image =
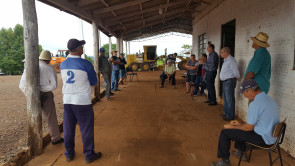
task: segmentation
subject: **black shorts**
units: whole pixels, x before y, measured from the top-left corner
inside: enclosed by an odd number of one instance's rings
[[[194,83],[196,79],[196,75],[189,75],[189,73],[186,77],[186,82],[193,82]]]

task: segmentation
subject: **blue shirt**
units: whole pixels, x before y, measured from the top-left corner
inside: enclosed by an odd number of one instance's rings
[[[240,73],[239,73],[237,61],[236,62],[235,58],[230,55],[225,59],[224,58],[224,62],[221,69],[220,76],[220,80],[223,81],[227,79],[234,78],[240,78]]]
[[[262,47],[261,47],[254,52],[254,56],[253,57],[250,61],[249,63],[244,77],[246,76],[248,72],[253,72],[255,76],[254,79],[258,84],[261,90],[265,92],[267,94],[269,91],[270,86],[271,68],[271,58],[269,53],[266,48]]]
[[[258,94],[257,94],[253,102],[251,102],[248,109],[247,118],[247,123],[251,125],[255,125],[254,130],[257,134],[261,135],[266,144],[271,145],[269,144],[273,144],[276,140],[277,139],[273,137],[273,132],[276,124],[278,124],[280,119],[280,114],[279,109],[275,101],[269,96],[264,93],[266,92],[262,92]]]
[[[219,58],[218,54],[214,51],[210,53],[209,52],[209,57],[207,61],[204,63],[203,68],[207,71],[217,71]]]
[[[90,105],[91,103],[91,86],[94,86],[97,82],[97,77],[92,64],[87,60],[83,59],[79,56],[77,56],[69,55],[66,60],[61,63],[61,75],[63,83],[62,94],[63,92],[63,102],[64,104],[85,105]]]
[[[112,64],[112,70],[115,71],[120,69],[119,64]],[[113,61],[119,61],[120,62],[119,58],[115,56],[113,56],[111,57],[115,60]]]

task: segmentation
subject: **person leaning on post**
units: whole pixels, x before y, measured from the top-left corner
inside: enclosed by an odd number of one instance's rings
[[[230,154],[234,157],[240,158],[241,154],[246,151],[246,142],[258,145],[263,147],[274,144],[277,139],[272,135],[276,124],[279,123],[280,117],[280,112],[278,106],[274,100],[264,92],[260,88],[256,81],[252,79],[243,80],[239,93],[243,93],[244,97],[250,100],[254,100],[250,104],[248,108],[247,115],[247,122],[243,123],[236,120],[231,121],[229,124],[224,125],[224,128],[221,132],[219,138],[217,157],[222,159],[217,162],[212,162],[210,166],[230,166]],[[238,151],[233,151],[230,153],[231,141],[235,141],[235,147]],[[246,154],[241,158],[246,161]]]
[[[64,142],[64,139],[60,136],[60,132],[56,114],[56,111],[54,99],[54,94],[51,92],[57,88],[57,76],[55,71],[49,63],[50,63],[51,59],[51,53],[47,50],[43,50],[40,55],[39,57],[39,61],[40,83],[40,91],[41,107],[43,115],[45,120],[48,124],[48,128],[52,143],[54,145]],[[19,87],[24,94],[26,94],[26,73],[25,69],[21,78],[20,84]]]
[[[87,60],[80,58],[83,53],[83,47],[86,42],[84,40],[70,39],[67,44],[70,53],[65,61],[61,62],[61,75],[63,83],[63,87],[62,91],[63,93],[64,113],[63,120],[64,140],[66,160],[69,162],[73,160],[75,155],[75,133],[77,121],[79,124],[80,130],[82,137],[83,147],[83,151],[85,158],[87,164],[92,162],[102,157],[102,153],[100,152],[95,153],[94,148],[94,115],[92,103],[91,98],[91,86],[96,85],[97,81],[96,73],[92,64]]]

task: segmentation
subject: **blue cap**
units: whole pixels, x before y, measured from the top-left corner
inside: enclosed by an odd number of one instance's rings
[[[247,90],[248,89],[253,89],[257,87],[258,87],[258,85],[256,81],[252,79],[246,79],[248,80],[244,80],[241,85],[239,92],[240,93],[241,93]]]
[[[100,52],[105,52],[105,49],[104,48],[100,48]]]

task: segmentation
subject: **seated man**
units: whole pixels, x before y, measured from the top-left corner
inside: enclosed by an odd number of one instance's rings
[[[165,65],[165,69],[164,70],[165,74],[161,75],[161,87],[159,88],[163,88],[164,86],[165,79],[169,78],[167,79],[172,80],[172,87],[175,88],[176,82],[175,80],[176,68],[174,64],[171,63],[173,63],[172,60],[168,60],[167,63],[167,65]]]
[[[273,144],[277,140],[272,135],[276,124],[279,123],[280,118],[280,114],[279,109],[275,101],[270,97],[261,91],[256,81],[250,79],[248,80],[244,80],[241,85],[240,93],[243,93],[244,97],[254,101],[250,103],[248,110],[246,123],[242,123],[234,120],[224,126],[225,129],[222,130],[219,139],[218,150],[217,157],[223,159],[217,162],[212,162],[210,166],[230,166],[230,162],[229,158],[230,154],[231,140],[235,141],[235,148],[239,150],[232,152],[232,156],[239,157],[242,151],[246,151],[245,142],[249,142],[260,146],[264,146]]]

